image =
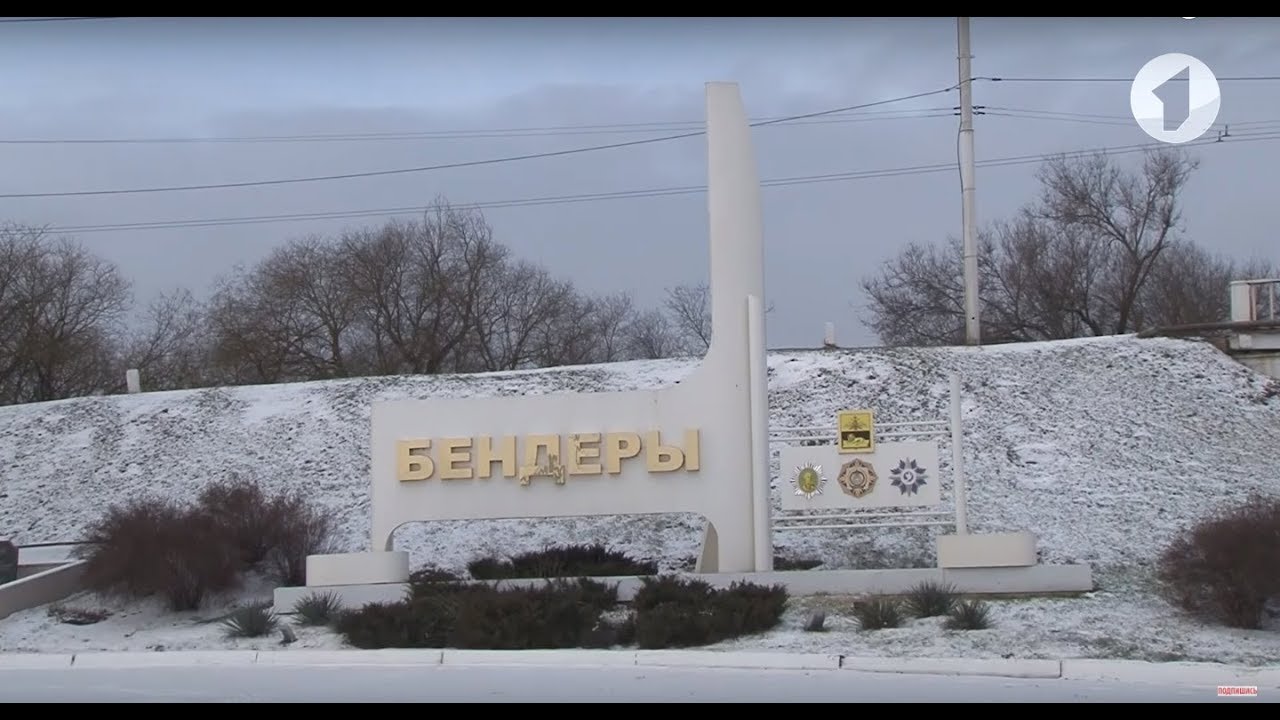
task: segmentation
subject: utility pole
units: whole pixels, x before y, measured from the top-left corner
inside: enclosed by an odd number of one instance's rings
[[[976,224],[974,207],[975,177],[976,172],[975,163],[969,18],[957,17],[960,103],[961,121],[959,135],[959,157],[962,192],[963,253],[965,327],[966,345],[981,345],[978,265],[977,258]]]

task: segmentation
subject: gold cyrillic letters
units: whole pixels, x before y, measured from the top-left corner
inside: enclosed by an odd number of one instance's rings
[[[569,476],[617,475],[622,472],[623,461],[639,457],[643,451],[646,470],[651,473],[670,473],[683,469],[692,473],[700,470],[700,430],[685,429],[681,445],[665,443],[660,431],[634,432],[588,432],[571,434],[566,437],[544,434],[494,437],[486,436],[427,439],[404,439],[397,441],[396,456],[397,477],[399,481],[489,479],[495,475],[494,463],[501,463],[500,477],[519,478],[521,485],[528,485],[534,477],[550,477],[563,485]]]

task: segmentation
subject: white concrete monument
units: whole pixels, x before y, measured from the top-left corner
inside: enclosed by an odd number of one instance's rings
[[[736,83],[710,83],[706,86],[712,342],[700,366],[680,383],[660,390],[482,398],[446,398],[376,403],[372,411],[372,535],[370,552],[309,557],[308,586],[403,582],[408,576],[408,553],[393,551],[395,529],[417,521],[675,513],[699,513],[708,521],[699,572],[768,572],[772,563],[762,229],[759,183],[748,121]]]

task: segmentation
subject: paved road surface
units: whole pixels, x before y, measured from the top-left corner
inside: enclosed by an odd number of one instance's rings
[[[164,667],[128,669],[73,668],[0,670],[0,702],[607,702],[1221,702],[1248,703],[1276,701],[1265,689],[1255,698],[1217,698],[1215,687],[1186,687],[1107,682],[885,674],[838,670],[821,671],[608,667],[385,666],[263,667]]]

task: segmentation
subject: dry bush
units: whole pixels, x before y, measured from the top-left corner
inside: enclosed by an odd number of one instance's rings
[[[343,611],[342,601],[338,594],[333,592],[317,593],[313,592],[295,603],[294,610],[298,624],[306,626],[326,626],[335,621]]]
[[[139,500],[109,509],[105,516],[88,530],[87,544],[78,551],[87,561],[86,582],[91,589],[137,597],[162,594],[173,610],[196,610],[207,595],[236,587],[243,571],[265,567],[277,581],[292,586],[305,586],[305,557],[330,550],[332,521],[298,494],[267,495],[257,483],[234,478],[207,486],[192,505],[157,499]]]
[[[302,493],[283,493],[271,497],[257,481],[234,477],[208,485],[202,492],[198,506],[218,525],[227,541],[233,544],[245,569],[262,567],[277,581],[287,586],[305,586],[306,556],[313,554],[321,554],[331,549],[333,524],[328,516],[308,503]]]
[[[403,648],[444,647],[479,649],[520,649],[580,647],[594,643],[603,612],[617,604],[617,588],[597,581],[583,579],[575,581],[558,580],[534,587],[499,587],[444,581],[424,581],[414,586],[410,597],[403,602],[371,604],[339,614],[336,627],[350,644],[359,648]]]
[[[1189,533],[1174,540],[1160,558],[1158,572],[1166,596],[1177,605],[1198,617],[1240,628],[1258,628],[1262,625],[1264,607],[1269,599],[1280,595],[1280,499],[1253,495],[1242,506],[1218,513],[1194,526]]]
[[[784,587],[737,583],[719,591],[700,580],[671,577],[646,578],[631,606],[635,613],[619,617],[606,616],[618,606],[617,586],[586,578],[553,580],[529,587],[501,587],[484,583],[460,582],[434,574],[417,578],[408,597],[401,602],[373,604],[339,614],[336,627],[351,645],[361,648],[448,647],[482,649],[513,649],[599,647],[634,644],[642,648],[679,647],[708,644],[773,628],[779,623],[788,598]]]
[[[219,525],[229,541],[235,544],[241,562],[247,566],[255,566],[265,560],[271,549],[274,519],[271,504],[261,488],[256,482],[234,476],[228,480],[212,483],[203,489],[198,499],[199,506]]]
[[[306,559],[308,555],[328,553],[333,547],[333,524],[331,518],[320,509],[310,505],[301,493],[278,496],[271,501],[269,513],[273,521],[272,531],[269,535],[271,548],[268,557],[269,570],[274,578],[287,586],[299,587],[306,585]]]
[[[228,637],[235,638],[252,638],[265,636],[272,632],[279,624],[279,619],[273,610],[270,602],[251,605],[239,608],[233,612],[221,622]]]
[[[919,618],[945,616],[951,613],[959,601],[959,596],[954,585],[928,581],[917,584],[908,592],[907,605],[913,615]]]
[[[85,581],[88,588],[107,593],[118,593],[134,597],[162,595],[174,611],[196,610],[207,595],[229,589],[236,585],[240,566],[235,548],[225,540],[222,526],[206,513],[165,500],[145,499],[110,508],[103,518],[89,528],[87,535],[88,544],[78,550],[86,562]]]
[[[624,553],[611,550],[601,544],[587,545],[567,545],[522,553],[508,559],[482,558],[468,563],[468,569],[472,577],[478,579],[543,578],[590,576],[594,577],[615,576],[647,576],[656,574],[658,569],[655,562],[636,560]]]
[[[905,619],[902,604],[899,599],[890,597],[878,597],[858,602],[854,605],[854,614],[860,627],[864,630],[876,630],[900,627]]]
[[[972,599],[957,602],[947,613],[948,617],[945,623],[946,629],[959,630],[978,630],[989,629],[992,625],[990,614],[990,605],[979,599]]]
[[[716,589],[700,579],[664,576],[656,578],[645,578],[632,603],[635,610],[634,633],[636,645],[642,649],[673,648],[706,645],[750,634],[765,632],[779,624],[789,596],[784,585],[765,586],[747,582],[736,582],[726,589]]]

